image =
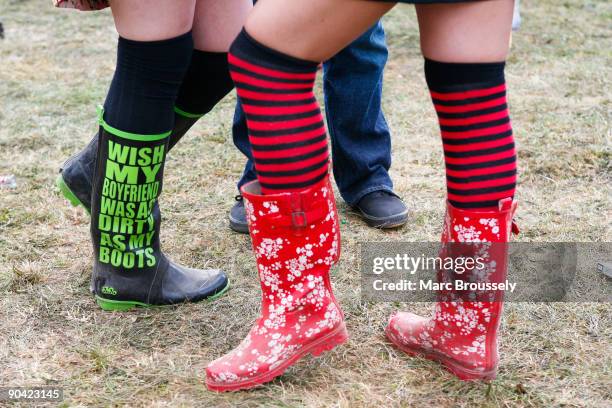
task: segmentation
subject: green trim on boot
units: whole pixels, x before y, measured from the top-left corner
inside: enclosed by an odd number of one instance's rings
[[[153,305],[135,301],[120,301],[107,299],[97,295],[95,295],[96,301],[100,308],[106,311],[128,311],[134,308],[161,308],[165,307],[176,306],[176,304],[172,305]],[[227,283],[223,289],[215,294],[204,299],[205,301],[210,302],[215,301],[227,293],[230,288],[230,281],[228,278]]]
[[[81,202],[68,186],[65,182],[61,174],[56,178],[56,186],[61,194],[69,201],[71,205],[75,207],[82,206],[86,210],[89,215],[91,210]]]
[[[179,108],[177,107],[179,106],[174,106],[174,111],[175,113],[187,118],[198,119],[204,116],[206,114],[196,114],[187,112]]]
[[[81,205],[90,213],[92,188],[91,181],[94,175],[95,157],[97,153],[99,136],[96,134],[86,147],[79,152],[68,158],[60,168],[60,178],[63,180],[56,180],[56,185],[63,196],[73,205]],[[168,150],[172,148],[187,132],[197,121],[197,118],[188,118],[176,113],[175,116],[175,126],[169,139]],[[79,203],[75,204],[74,200],[75,196]]]
[[[108,132],[116,136],[126,139],[136,141],[149,142],[162,140],[168,137],[172,134],[172,130],[159,134],[150,134],[152,135],[137,134],[120,130],[113,127],[104,121],[103,117],[104,113],[104,109],[102,105],[98,105],[97,109],[98,121],[100,125]]]

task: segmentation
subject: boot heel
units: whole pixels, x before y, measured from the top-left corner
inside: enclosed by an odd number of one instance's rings
[[[56,185],[61,194],[69,201],[72,206],[77,207],[82,204],[75,194],[73,193],[65,182],[61,174],[56,178]]]
[[[61,173],[56,180],[56,185],[59,191],[70,204],[75,207],[81,206],[89,214],[91,214],[89,208],[85,206],[81,200],[77,197],[66,183],[63,178]]]
[[[316,347],[312,349],[311,354],[316,357],[320,356],[324,352],[330,351],[336,347],[344,343],[348,340],[348,332],[344,323],[340,323],[342,324],[332,333],[326,337],[322,338],[319,343]]]
[[[461,380],[464,381],[490,381],[495,380],[497,373],[497,367],[485,371],[475,370],[465,367],[464,367],[459,364],[455,363],[451,360],[446,361],[438,360],[437,361],[441,362],[444,367],[451,372]]]

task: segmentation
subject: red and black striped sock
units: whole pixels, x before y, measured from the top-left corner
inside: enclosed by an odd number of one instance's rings
[[[516,184],[516,152],[507,103],[504,73],[505,63],[480,63],[466,64],[437,62],[425,59],[425,72],[427,81],[440,124],[445,159],[448,199],[453,206],[465,209],[490,209],[497,208],[499,200],[514,196]]]
[[[257,175],[263,193],[277,193],[285,191],[298,191],[313,185],[327,176],[329,155],[324,121],[313,91],[318,63],[297,59],[268,48],[257,42],[243,30],[231,46],[228,58],[231,75],[236,87],[238,96],[246,115],[250,141]]]

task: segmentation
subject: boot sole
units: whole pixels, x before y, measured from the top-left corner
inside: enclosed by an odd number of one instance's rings
[[[230,384],[220,384],[212,382],[207,378],[205,382],[208,389],[212,391],[221,392],[244,390],[254,388],[271,381],[284,373],[287,369],[309,353],[314,357],[318,357],[325,352],[330,351],[336,347],[346,342],[349,337],[344,321],[335,329],[330,333],[298,351],[297,353],[278,367],[258,377],[243,381]]]
[[[490,370],[484,371],[475,370],[464,366],[455,360],[441,353],[431,350],[427,350],[417,347],[413,348],[400,343],[396,342],[393,335],[389,331],[387,327],[384,332],[389,341],[400,350],[412,357],[422,357],[440,363],[445,368],[463,381],[472,381],[483,380],[488,381],[496,379],[497,366]]]
[[[61,194],[69,201],[72,206],[76,207],[81,206],[86,210],[88,214],[90,213],[89,209],[81,202],[68,186],[63,178],[61,174],[56,178],[56,185]]]
[[[176,304],[162,305],[155,305],[134,301],[122,301],[106,299],[99,296],[95,295],[96,302],[100,308],[101,308],[105,311],[128,311],[135,308],[152,308],[176,306]],[[227,283],[223,289],[215,294],[201,300],[204,301],[211,302],[216,300],[225,294],[230,289],[230,282],[228,278]]]
[[[240,222],[235,220],[230,216],[229,219],[230,229],[235,232],[244,234],[248,234],[249,233],[248,224]]]

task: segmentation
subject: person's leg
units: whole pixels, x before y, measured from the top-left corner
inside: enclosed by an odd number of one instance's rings
[[[162,191],[164,164],[174,120],[173,108],[184,76],[189,66],[193,48],[191,29],[195,0],[179,0],[170,4],[162,0],[154,0],[146,3],[146,8],[140,0],[111,0],[111,7],[119,35],[116,70],[104,106],[99,112],[99,134],[91,206],[91,230],[95,258],[92,285],[98,304],[105,310],[124,310],[137,306],[173,304],[189,301],[197,301],[220,294],[227,288],[228,281],[223,272],[216,270],[197,270],[184,268],[173,263],[162,253],[159,237],[161,219],[158,198]]]
[[[245,29],[252,37],[262,44],[284,54],[300,59],[309,61],[322,62],[329,59],[361,35],[387,12],[395,6],[395,2],[377,2],[358,0],[315,0],[308,2],[293,2],[289,3],[285,0],[259,0],[246,22]]]
[[[382,77],[387,57],[384,31],[380,22],[376,24],[324,64],[324,90],[327,122],[333,149],[333,171],[341,194],[346,201],[355,208],[370,226],[382,228],[392,228],[403,224],[407,219],[407,210],[401,199],[392,193],[392,184],[388,171],[391,161],[390,134],[381,109]],[[238,102],[234,119],[233,136],[234,144],[248,159],[237,188],[256,178],[254,164],[252,160],[244,112]],[[248,232],[243,202],[239,199],[229,212],[230,229],[239,232]],[[360,121],[354,121],[354,115],[364,118]]]
[[[236,147],[247,159],[241,176],[237,184],[238,190],[238,194],[234,196],[235,202],[229,212],[229,222],[231,230],[243,234],[249,234],[249,228],[246,217],[246,211],[244,208],[244,201],[240,192],[241,186],[258,178],[255,172],[255,166],[251,157],[251,145],[249,142],[249,134],[246,123],[246,117],[240,101],[236,101],[236,107],[234,111],[234,119],[232,125],[232,139]]]
[[[382,110],[382,99],[383,73],[388,55],[382,23],[378,22],[356,40],[333,57],[324,63],[324,83],[325,110],[332,147],[332,161],[334,176],[340,192],[345,201],[359,212],[369,226],[381,228],[391,228],[404,224],[407,219],[407,208],[398,196],[393,193],[393,184],[388,173],[391,163],[391,141],[389,129]]]
[[[511,126],[508,114],[504,73],[505,61],[509,48],[513,7],[513,0],[491,0],[487,1],[444,6],[434,5],[417,7],[421,37],[422,50],[425,58],[425,74],[440,124],[445,158],[449,202],[456,207],[470,209],[495,209],[500,199],[513,196],[516,183],[516,156]]]
[[[200,118],[210,111],[215,105],[233,89],[233,83],[230,78],[227,63],[227,52],[232,41],[236,37],[244,23],[249,12],[252,8],[251,0],[229,0],[225,1],[211,0],[197,0],[193,24],[194,49],[190,66],[184,78],[177,98],[175,107],[176,119],[184,125],[180,127],[183,134]],[[171,144],[175,144],[179,140],[174,140]]]
[[[333,295],[328,270],[338,260],[340,246],[339,225],[333,193],[328,177],[328,152],[324,122],[313,89],[318,63],[334,55],[378,20],[393,5],[359,1],[337,0],[315,0],[307,2],[288,2],[284,0],[260,0],[247,20],[245,29],[233,43],[229,53],[230,71],[245,113],[258,180],[243,186],[251,236],[256,255],[263,294],[261,316],[241,346],[207,366],[207,384],[210,389],[223,391],[250,388],[273,379],[308,352],[317,355],[346,341],[347,334],[341,310]]]
[[[512,219],[517,204],[513,201],[516,182],[516,154],[507,105],[504,75],[504,62],[508,51],[513,9],[513,0],[493,0],[451,5],[417,6],[427,82],[440,124],[446,169],[448,196],[447,209],[442,236],[444,256],[480,257],[485,268],[477,273],[467,272],[456,277],[461,280],[498,282],[505,280],[507,264],[507,243],[513,230]],[[428,319],[409,313],[397,313],[392,316],[386,331],[389,339],[401,349],[410,354],[418,353],[441,362],[461,379],[491,379],[495,377],[498,362],[497,335],[502,309],[501,297],[493,292],[479,302],[467,301],[458,293],[449,291],[438,301],[433,318]],[[457,243],[486,243],[457,248]]]
[[[146,42],[170,39],[190,31],[192,27],[196,0],[178,0],[171,3],[158,0],[153,0],[146,2],[135,0],[111,0],[110,3],[116,30],[121,37],[135,41]]]
[[[378,22],[355,41],[324,63],[324,102],[333,155],[333,171],[341,195],[348,204],[354,205],[366,194],[375,190],[383,190],[392,191],[393,185],[388,173],[391,163],[391,141],[389,129],[385,120],[381,105],[383,74],[388,55],[382,23]]]
[[[181,0],[180,4],[172,5],[158,1],[151,4],[130,0],[126,1],[111,1],[111,8],[119,38],[117,57],[117,66],[104,106],[105,110],[104,119],[112,126],[129,133],[155,134],[167,132],[174,121],[172,108],[183,77],[189,64],[193,47],[191,32],[195,0]],[[163,52],[168,55],[159,55]]]
[[[213,108],[233,87],[227,66],[227,49],[240,30],[252,5],[251,0],[229,0],[221,2],[214,0],[197,0],[193,22],[194,47],[189,67],[183,79],[174,107],[174,125],[169,140],[169,151],[181,139],[196,122]],[[57,182],[60,190],[73,205],[81,205],[90,212],[92,183],[98,139],[97,133],[87,147],[67,160],[62,167]]]
[[[252,155],[248,135],[248,130],[246,122],[246,116],[239,100],[237,101],[233,118],[232,133],[233,143],[238,149],[247,159],[241,176],[237,184],[238,191],[240,191],[241,187],[247,183],[256,179],[255,168],[251,156]]]
[[[247,159],[241,176],[237,184],[239,194],[235,196],[235,202],[229,212],[229,221],[230,229],[239,233],[249,233],[246,215],[246,211],[244,205],[244,201],[240,192],[242,186],[256,179],[255,167],[251,158],[252,155],[249,140],[245,114],[239,100],[236,103],[232,127],[232,136],[233,142],[236,147]]]
[[[235,202],[229,213],[229,221],[230,229],[236,232],[243,233],[248,233],[248,228],[244,204],[240,190],[243,185],[256,179],[255,168],[251,156],[251,150],[248,138],[248,133],[245,114],[238,100],[236,103],[232,127],[232,139],[235,146],[247,159],[241,176],[237,184],[238,193],[235,197]],[[249,0],[252,4],[256,1]]]

